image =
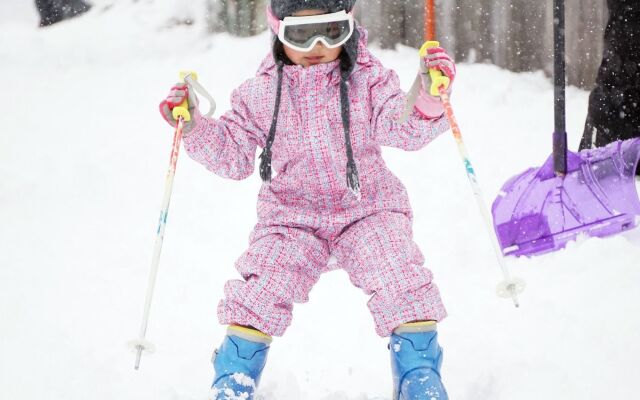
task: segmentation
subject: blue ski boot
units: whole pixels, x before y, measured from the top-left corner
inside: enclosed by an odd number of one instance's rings
[[[436,323],[431,321],[402,324],[391,334],[390,349],[394,387],[393,400],[448,400],[448,395],[441,381],[440,370],[442,359],[442,350],[437,341]]]
[[[255,391],[258,385],[266,360],[267,355],[272,338],[268,335],[254,329],[237,326],[230,326],[227,331],[227,335],[222,344],[215,352],[212,360],[215,372],[215,376],[211,391],[211,400],[253,400]]]

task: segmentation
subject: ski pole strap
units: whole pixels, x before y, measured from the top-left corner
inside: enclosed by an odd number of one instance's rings
[[[194,90],[189,92],[190,100],[192,101],[196,101],[193,92],[194,91],[196,92],[205,98],[206,98],[209,103],[209,109],[204,115],[210,118],[214,113],[217,106],[215,101],[209,92],[199,83],[197,79],[197,75],[190,74],[190,75],[185,76],[184,81]]]

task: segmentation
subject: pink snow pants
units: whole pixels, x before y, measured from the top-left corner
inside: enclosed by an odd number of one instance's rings
[[[331,254],[335,254],[339,266],[347,272],[353,284],[371,295],[368,305],[375,322],[377,334],[384,337],[389,336],[396,327],[410,321],[443,319],[446,315],[437,287],[432,282],[432,273],[423,266],[424,260],[422,253],[412,239],[411,219],[406,214],[395,212],[378,212],[345,227],[323,230],[310,230],[302,228],[281,226],[257,226],[251,236],[249,249],[237,260],[236,267],[245,280],[230,280],[225,286],[225,297],[218,306],[218,314],[221,324],[236,324],[253,327],[272,336],[281,336],[291,323],[293,304],[307,302],[310,291],[322,273],[328,270],[327,263]]]

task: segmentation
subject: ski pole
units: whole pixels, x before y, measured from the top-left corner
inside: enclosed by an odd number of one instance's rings
[[[128,344],[136,351],[135,369],[138,371],[143,351],[154,352],[154,345],[145,339],[153,295],[159,264],[170,201],[181,141],[182,140],[184,123],[190,121],[191,116],[188,110],[188,102],[186,98],[182,104],[173,108],[172,113],[177,122],[173,140],[169,166],[165,182],[165,188],[156,236],[146,294],[143,316],[138,339],[132,341]],[[185,81],[187,75],[181,80]]]
[[[427,41],[435,40],[436,35],[435,28],[435,0],[425,0],[424,21],[425,24],[424,29],[425,35],[424,39]]]
[[[526,285],[522,279],[511,277],[495,234],[487,206],[476,175],[463,140],[446,88],[448,85],[448,81],[443,81],[444,76],[441,71],[434,69],[428,71],[431,82],[431,94],[437,87],[437,93],[440,97],[445,109],[445,113],[448,120],[461,157],[465,166],[465,169],[479,208],[490,237],[494,251],[496,257],[505,280],[498,285],[497,292],[500,297],[511,298],[516,308],[519,307],[518,294],[522,293]],[[428,48],[440,46],[438,41],[429,41],[424,44],[420,50],[420,54],[422,58],[426,57]],[[421,63],[422,75],[426,76],[424,63]]]

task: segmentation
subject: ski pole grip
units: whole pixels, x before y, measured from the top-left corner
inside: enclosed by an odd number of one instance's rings
[[[172,111],[172,115],[175,120],[179,120],[180,116],[185,122],[191,121],[191,116],[189,110],[189,106],[188,99],[186,99],[178,106],[174,107]],[[190,79],[197,81],[197,73],[190,71],[181,71],[179,75],[180,77],[180,82],[186,82],[187,77]]]
[[[181,118],[186,122],[190,121],[191,120],[191,116],[188,110],[189,104],[188,106],[188,102],[186,99],[178,106],[174,107],[172,111],[172,115],[175,120],[179,120],[179,118]]]
[[[430,92],[432,96],[440,96],[440,87],[443,86],[445,90],[449,87],[450,82],[450,78],[445,75],[441,71],[434,68],[430,68],[428,72],[431,79]],[[427,57],[427,50],[430,48],[439,47],[441,44],[437,41],[426,41],[422,46],[420,50],[420,54],[421,58]],[[426,68],[423,64],[421,62],[422,69]]]

